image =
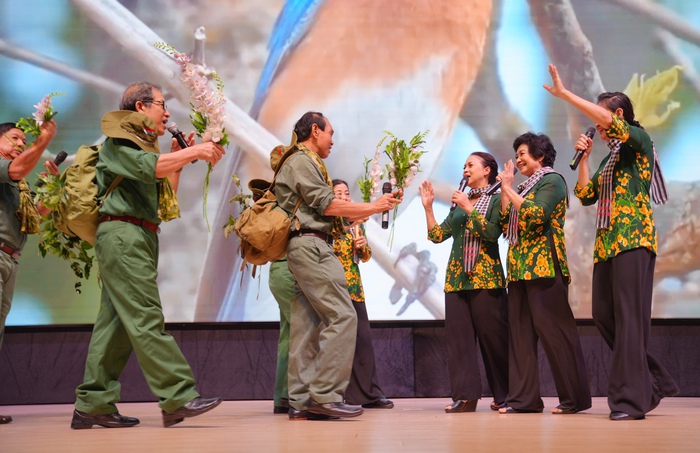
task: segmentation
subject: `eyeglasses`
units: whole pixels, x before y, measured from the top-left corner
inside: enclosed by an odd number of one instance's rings
[[[166,105],[165,101],[151,101],[152,104],[155,104],[160,106],[164,109],[162,110],[168,110]]]
[[[145,98],[147,99],[143,99],[142,102],[147,103],[155,104],[159,106],[164,110],[168,110],[165,101],[156,101],[151,99]]]

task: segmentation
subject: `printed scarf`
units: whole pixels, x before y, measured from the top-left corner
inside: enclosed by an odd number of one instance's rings
[[[597,207],[596,224],[596,229],[610,229],[611,217],[611,209],[613,190],[613,185],[614,167],[618,160],[622,141],[615,139],[611,139],[607,145],[611,151],[609,159],[600,174],[601,178],[600,194]],[[668,192],[654,143],[652,142],[653,153],[654,157],[654,167],[652,175],[652,186],[651,195],[654,202],[659,205],[667,204],[668,198]]]
[[[518,194],[523,197],[538,183],[543,176],[549,173],[557,173],[550,167],[542,167],[525,181],[517,186]],[[511,205],[506,239],[512,247],[518,243],[519,234],[518,236],[518,213],[516,207]],[[568,203],[568,189],[567,191],[567,205]]]
[[[470,231],[465,228],[464,243],[464,264],[465,272],[468,273],[472,272],[476,263],[479,252],[481,248],[482,241],[480,236],[475,235]],[[485,194],[491,186],[487,186],[482,188],[472,189],[468,192],[468,196],[470,199],[479,196],[479,198],[474,205],[474,209],[485,217],[492,195]]]

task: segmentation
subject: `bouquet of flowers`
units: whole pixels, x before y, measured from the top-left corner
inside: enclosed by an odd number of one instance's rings
[[[391,184],[394,189],[405,189],[410,186],[415,176],[420,170],[420,157],[428,151],[421,150],[425,142],[424,138],[430,130],[417,134],[407,143],[403,140],[399,140],[394,134],[388,131],[383,132],[387,135],[378,143],[378,149],[388,137],[389,141],[384,148],[384,153],[390,158],[390,163],[386,165],[387,172],[390,179]],[[398,211],[398,205],[394,207],[393,220],[389,237],[389,244],[391,248],[393,242],[394,230],[394,225]]]
[[[33,106],[37,109],[32,115],[32,117],[22,118],[16,123],[16,127],[20,129],[27,134],[32,134],[35,138],[39,136],[41,132],[41,127],[44,122],[52,120],[57,114],[52,105],[52,98],[56,96],[65,96],[67,93],[58,92],[54,92],[45,96],[38,104]]]
[[[381,155],[381,147],[382,142],[380,142],[376,150],[374,158],[372,159],[365,158],[364,165],[365,173],[364,178],[358,181],[364,202],[368,203],[378,195],[380,190],[380,184],[381,180],[384,176],[384,173],[379,162]]]
[[[162,42],[157,42],[153,45],[171,56],[181,68],[180,78],[191,91],[190,100],[191,111],[190,120],[199,138],[204,141],[211,141],[224,146],[229,144],[228,135],[223,124],[227,117],[224,106],[226,101],[223,92],[223,82],[215,72],[209,73],[216,80],[216,90],[211,90],[208,85],[207,74],[203,66],[192,64],[187,54],[179,52],[169,44]],[[212,170],[211,164],[209,164],[203,187],[204,192],[203,211],[208,230],[211,231],[206,209],[209,186],[210,174]]]
[[[251,206],[252,195],[243,193],[243,189],[241,185],[241,181],[237,175],[233,174],[232,178],[239,190],[238,194],[230,199],[228,203],[239,202],[239,213],[244,211],[247,208]],[[223,227],[225,238],[228,238],[230,234],[234,231],[234,228],[238,219],[230,214],[227,223]]]

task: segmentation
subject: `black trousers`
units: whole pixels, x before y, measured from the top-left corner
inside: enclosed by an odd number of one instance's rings
[[[508,392],[508,330],[506,293],[504,289],[481,289],[445,293],[445,322],[447,338],[448,368],[453,400],[465,400],[480,399],[482,395],[481,381],[477,357],[477,338],[481,352],[487,380],[495,401],[500,404],[504,402]]]
[[[585,410],[591,407],[591,398],[589,378],[573,314],[568,302],[568,286],[555,259],[556,274],[554,278],[543,278],[527,281],[509,282],[508,298],[510,335],[509,344],[509,392],[506,403],[513,409],[527,411],[542,411],[544,406],[540,396],[540,388],[537,349],[537,341],[540,340],[550,365],[559,399],[561,405],[574,410]]]
[[[357,313],[357,336],[352,371],[349,384],[345,392],[345,400],[348,404],[359,405],[372,403],[384,397],[385,396],[379,385],[377,376],[374,351],[373,347],[369,322],[365,303],[352,301],[352,303]]]
[[[642,416],[663,397],[678,394],[678,388],[666,369],[652,356],[647,352],[650,331],[654,268],[656,255],[645,247],[619,253],[616,257],[594,264],[592,288],[592,315],[595,323],[604,340],[612,350],[612,364],[609,375],[608,402],[611,411],[620,411],[635,416]]]

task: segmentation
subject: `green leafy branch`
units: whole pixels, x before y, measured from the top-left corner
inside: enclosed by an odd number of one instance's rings
[[[77,279],[74,286],[76,292],[81,294],[82,279],[89,279],[94,262],[93,246],[76,236],[69,236],[56,228],[53,221],[53,214],[50,213],[42,218],[38,248],[42,257],[49,255],[55,255],[69,263],[70,267]],[[36,187],[36,194],[35,203],[40,203],[45,207],[54,211],[58,208],[61,202],[61,194],[64,183],[58,175],[48,174],[40,175],[39,179],[44,184]]]
[[[239,190],[239,193],[230,199],[229,203],[237,202],[239,205],[239,214],[244,210],[251,206],[252,198],[252,194],[244,194],[240,179],[237,175],[233,174],[232,178]],[[229,236],[234,230],[238,218],[230,214],[227,223],[223,227],[225,238],[228,238]]]

